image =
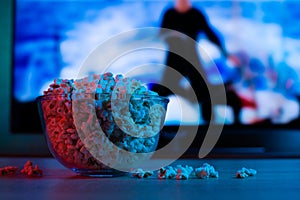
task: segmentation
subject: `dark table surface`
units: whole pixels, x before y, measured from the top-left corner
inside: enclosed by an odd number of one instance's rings
[[[22,167],[27,160],[31,160],[34,164],[38,164],[43,171],[43,176],[39,178],[29,178],[24,175],[20,174],[12,176],[0,176],[0,199],[53,199],[57,200],[64,199],[152,199],[240,199],[300,199],[300,159],[205,159],[180,159],[171,165],[176,166],[177,164],[188,165],[199,168],[205,161],[214,166],[219,173],[220,178],[177,180],[159,180],[155,174],[150,178],[140,179],[128,176],[109,178],[95,178],[80,176],[65,168],[53,158],[16,158],[2,157],[0,160],[0,167],[11,165]],[[253,168],[257,170],[257,175],[243,179],[234,178],[236,171],[242,167]]]

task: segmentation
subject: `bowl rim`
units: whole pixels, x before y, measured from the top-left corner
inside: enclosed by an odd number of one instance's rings
[[[36,97],[36,101],[49,100],[53,99],[52,98],[60,96],[61,97],[67,97],[71,99],[69,100],[73,100],[72,97],[74,95],[89,95],[110,96],[113,94],[111,93],[83,93],[77,92],[79,93],[68,92],[70,93],[51,94],[48,94],[40,95]],[[132,99],[132,95],[134,100],[143,99],[148,99],[164,101],[165,103],[169,103],[170,99],[168,97],[159,95],[151,94],[143,93],[145,94],[133,94],[125,93],[125,95],[128,94]],[[124,95],[123,93],[122,95]]]

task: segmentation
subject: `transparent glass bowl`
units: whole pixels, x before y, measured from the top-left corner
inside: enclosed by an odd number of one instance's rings
[[[168,98],[154,95],[122,95],[122,98],[117,96],[113,97],[109,94],[60,94],[58,95],[46,95],[37,97],[37,101],[44,134],[45,134],[50,152],[62,165],[81,175],[101,177],[109,177],[122,175],[126,174],[126,170],[120,170],[120,167],[115,168],[113,163],[121,163],[129,166],[137,160],[124,158],[124,152],[139,153],[150,153],[156,150],[159,138],[159,132],[163,126],[167,109]]]

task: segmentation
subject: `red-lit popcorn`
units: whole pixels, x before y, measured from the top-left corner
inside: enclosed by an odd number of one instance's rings
[[[32,177],[42,176],[43,174],[42,170],[40,169],[39,169],[38,165],[33,166],[33,163],[31,161],[27,161],[24,165],[23,169],[20,171],[22,174],[26,174],[27,176]]]
[[[31,161],[27,161],[24,165],[22,169],[20,171],[18,167],[12,166],[8,166],[1,168],[0,169],[0,175],[17,175],[21,173],[21,174],[25,174],[30,177],[41,176],[42,176],[42,171],[43,170],[39,169],[38,165],[33,166],[32,162]]]
[[[0,176],[3,175],[15,175],[17,173],[18,169],[18,167],[12,166],[5,166],[7,167],[0,168]]]
[[[197,168],[195,168],[195,173],[197,177],[202,179],[207,178],[217,178],[219,177],[219,173],[216,171],[215,171],[214,167],[207,163],[204,163],[201,167]]]

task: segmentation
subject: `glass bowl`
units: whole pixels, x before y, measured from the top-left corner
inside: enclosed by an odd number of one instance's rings
[[[108,177],[124,175],[133,164],[137,163],[138,159],[148,159],[157,147],[160,131],[164,124],[169,99],[161,96],[141,94],[137,95],[124,95],[111,97],[111,94],[67,94],[45,95],[37,97],[37,102],[41,121],[44,134],[45,134],[49,149],[53,156],[65,167],[81,175],[101,177]],[[143,157],[135,155],[145,155]]]

